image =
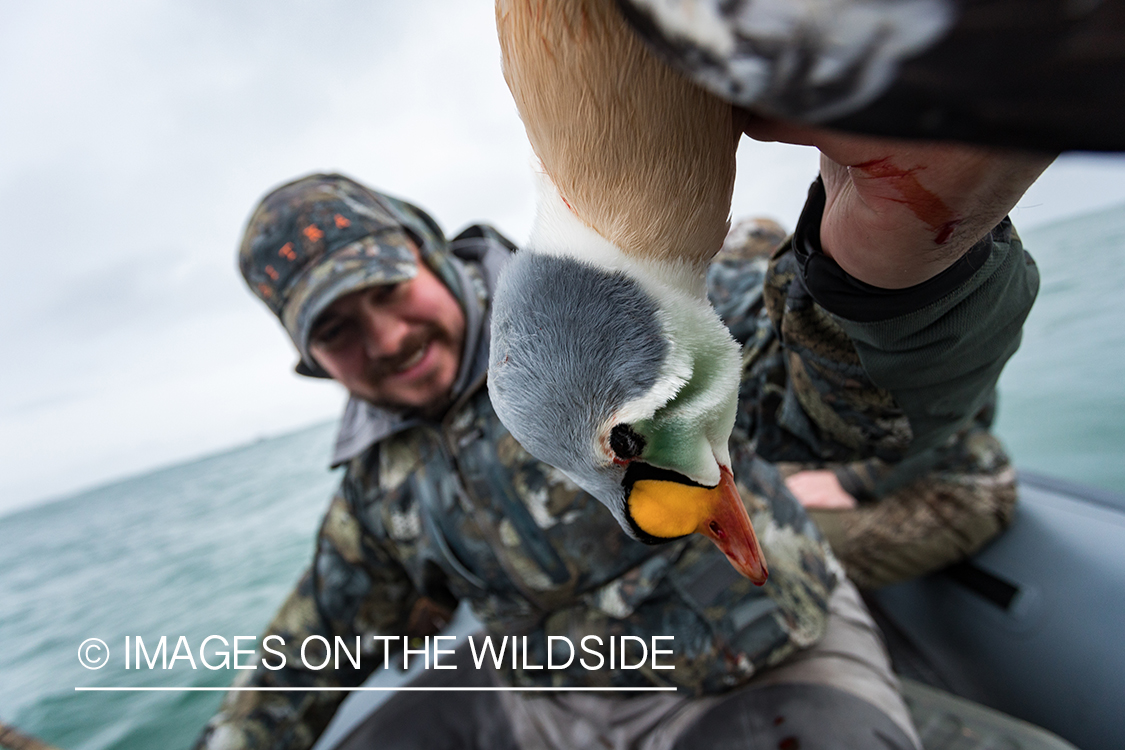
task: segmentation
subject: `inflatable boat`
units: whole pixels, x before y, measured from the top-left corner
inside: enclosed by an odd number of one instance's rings
[[[918,580],[883,588],[869,597],[869,603],[886,636],[896,670],[902,676],[1046,728],[1084,750],[1119,750],[1125,746],[1125,714],[1120,705],[1125,696],[1125,495],[1021,471],[1019,503],[1015,523],[974,558]]]

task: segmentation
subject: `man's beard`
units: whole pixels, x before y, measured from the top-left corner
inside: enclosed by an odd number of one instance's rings
[[[435,323],[426,323],[421,327],[408,333],[404,339],[398,351],[393,355],[375,360],[368,368],[364,378],[370,383],[378,384],[386,377],[394,374],[412,359],[422,347],[444,344],[453,349],[454,343],[445,329]],[[440,417],[453,401],[452,391],[446,391],[430,403],[421,406],[384,399],[371,399],[372,404],[388,410],[416,415],[426,418]],[[460,368],[460,356],[458,362],[458,372]],[[454,373],[455,382],[458,373]]]

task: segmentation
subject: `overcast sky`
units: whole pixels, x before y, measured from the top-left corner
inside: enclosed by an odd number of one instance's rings
[[[246,216],[260,195],[274,185],[310,171],[338,170],[428,208],[448,231],[485,219],[520,242],[527,236],[533,213],[529,147],[499,70],[491,0],[242,1],[40,0],[5,4],[0,39],[0,341],[0,513],[109,480],[333,418],[344,398],[334,384],[306,380],[291,373],[294,356],[279,326],[243,287],[234,263],[235,249]],[[733,215],[770,215],[792,228],[818,161],[813,150],[743,141]],[[1067,157],[1050,169],[1014,212],[1017,225],[1032,226],[1125,200],[1125,161],[1117,157]]]

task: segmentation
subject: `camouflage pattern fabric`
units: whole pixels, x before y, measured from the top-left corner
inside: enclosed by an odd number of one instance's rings
[[[805,469],[832,469],[845,490],[860,502],[855,510],[810,510],[850,578],[861,588],[873,588],[913,578],[969,556],[1011,523],[1016,500],[1016,476],[1002,445],[990,431],[995,399],[943,445],[902,461],[912,435],[909,421],[890,393],[876,386],[867,376],[852,343],[833,315],[821,308],[805,290],[791,249],[783,244],[771,258],[741,262],[739,253],[722,253],[710,270],[711,299],[729,326],[747,340],[738,429],[752,441],[759,456],[776,463],[784,477]],[[752,294],[757,283],[762,294]]]
[[[941,568],[974,554],[1012,522],[1017,498],[1016,473],[997,438],[979,423],[954,436],[941,450],[934,466],[919,478],[853,510],[809,510],[850,577],[862,589],[872,589],[910,579]],[[846,489],[847,478],[878,476],[867,466],[844,465],[833,467]]]
[[[785,239],[788,234],[777,221],[764,217],[749,217],[733,223],[725,238],[722,246],[714,261],[746,261],[761,257],[769,257]]]
[[[353,459],[321,527],[313,565],[265,633],[284,637],[288,659],[284,669],[247,671],[249,685],[344,687],[358,684],[383,662],[383,648],[371,635],[425,636],[441,628],[458,602],[467,600],[494,636],[527,636],[530,663],[545,664],[548,636],[567,636],[576,644],[584,637],[675,635],[673,655],[662,659],[675,670],[585,670],[576,663],[568,670],[501,669],[501,678],[514,685],[626,687],[673,684],[687,696],[723,692],[818,641],[826,625],[828,600],[842,572],[816,528],[785,488],[778,470],[756,457],[746,439],[735,439],[731,451],[735,479],[770,563],[770,579],[761,589],[739,576],[710,541],[698,535],[663,546],[648,546],[627,538],[606,508],[555,469],[534,459],[510,436],[494,414],[482,379],[464,392],[440,423],[414,421]],[[282,693],[230,693],[198,742],[202,748],[307,748],[321,732],[345,694],[332,692]],[[359,635],[365,651],[359,670],[342,661],[340,669],[315,672],[300,668],[299,644],[311,634],[353,642]]]
[[[736,573],[708,539],[696,537],[656,548],[625,537],[607,509],[552,468],[533,459],[504,431],[482,388],[470,396],[442,426],[417,426],[400,433],[352,462],[321,528],[315,563],[266,632],[281,635],[290,651],[285,669],[250,671],[252,684],[267,686],[358,685],[384,658],[372,634],[427,635],[443,625],[457,600],[467,599],[493,635],[527,635],[531,663],[545,664],[547,635],[564,635],[576,643],[586,635],[675,635],[672,671],[588,671],[579,667],[561,671],[500,670],[510,685],[676,686],[693,695],[723,691],[818,640],[825,625],[827,600],[835,584],[835,563],[811,521],[784,489],[779,473],[743,446],[732,453],[737,480],[772,567],[769,583],[758,589]],[[231,693],[199,744],[208,748],[304,748],[317,737],[344,696],[336,693],[245,693]],[[361,638],[366,651],[361,667],[313,672],[300,669],[296,646],[310,634]],[[456,464],[451,460],[448,445],[460,446]]]
[[[659,0],[621,0],[618,4],[627,20],[659,57],[704,89],[729,102],[777,118],[819,123],[853,113],[874,101],[891,84],[901,63],[924,52],[952,26],[957,7],[949,0],[897,0],[891,3],[856,0],[821,0],[815,3],[773,2],[766,0],[696,0],[690,3],[672,3]]]

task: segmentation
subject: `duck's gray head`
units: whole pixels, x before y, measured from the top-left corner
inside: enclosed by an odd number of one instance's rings
[[[758,583],[766,579],[761,552],[730,474],[726,442],[732,426],[736,393],[714,393],[730,387],[729,377],[719,377],[713,369],[729,369],[731,340],[719,323],[719,341],[677,341],[675,333],[695,329],[676,324],[677,311],[669,311],[636,279],[622,271],[606,269],[568,257],[524,251],[515,255],[501,276],[492,303],[492,337],[489,371],[489,395],[499,418],[523,447],[536,457],[559,468],[609,508],[627,534],[648,543],[663,542],[695,531],[711,537],[740,571]],[[733,358],[737,391],[737,357]],[[722,368],[705,366],[722,360]]]

